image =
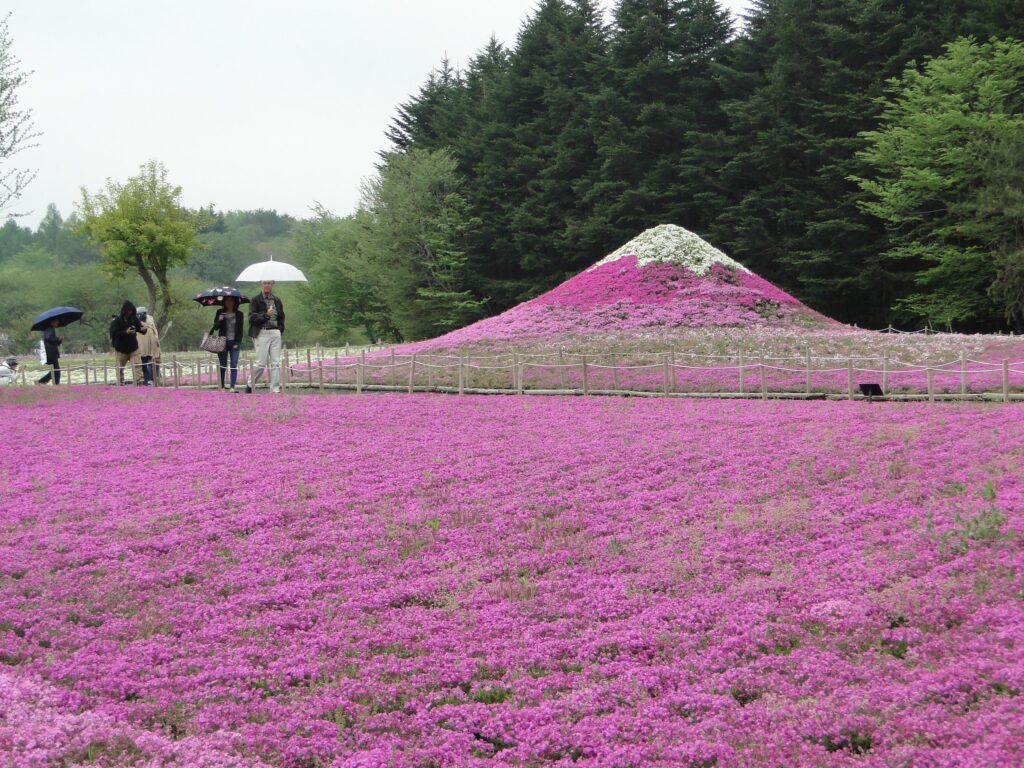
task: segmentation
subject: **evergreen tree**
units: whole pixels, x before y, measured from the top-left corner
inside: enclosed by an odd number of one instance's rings
[[[465,198],[473,217],[466,238],[468,266],[475,295],[490,302],[491,309],[504,308],[514,303],[515,281],[520,275],[508,225],[509,201],[508,159],[513,151],[513,135],[516,119],[503,100],[511,54],[492,37],[487,46],[470,61],[465,74],[465,113],[462,130],[451,149],[459,164],[459,171],[465,181]]]
[[[600,163],[589,197],[595,203],[590,225],[596,245],[608,250],[650,226],[670,222],[696,230],[704,230],[711,213],[708,203],[713,193],[712,167],[707,161],[706,148],[724,125],[721,97],[714,71],[732,31],[729,16],[714,0],[620,0],[615,9],[613,33],[609,54],[610,71],[606,86],[597,97],[595,121],[599,131],[597,145]]]
[[[18,224],[15,219],[7,219],[0,229],[0,264],[4,263],[16,255],[23,249],[32,243],[34,238],[31,230]]]
[[[729,130],[721,176],[728,197],[711,230],[712,238],[738,259],[822,311],[847,321],[881,325],[893,318],[889,308],[908,288],[905,278],[878,255],[885,250],[885,231],[857,207],[863,193],[848,179],[862,170],[856,153],[864,146],[859,134],[877,124],[882,85],[916,57],[939,52],[942,44],[970,25],[979,28],[990,24],[1015,0],[995,0],[982,10],[960,0],[759,0],[754,4],[745,35],[734,45],[732,65],[727,75]]]
[[[442,149],[454,143],[458,135],[460,124],[459,115],[463,83],[461,75],[452,66],[446,57],[439,67],[430,73],[426,82],[412,99],[398,108],[398,114],[385,134],[396,150],[404,151],[414,147],[427,150]],[[381,155],[383,160],[386,152]]]
[[[504,106],[513,121],[511,153],[503,159],[507,168],[508,220],[511,242],[528,295],[545,289],[596,260],[601,253],[571,235],[577,222],[590,216],[580,185],[596,162],[596,148],[591,127],[593,98],[604,79],[606,33],[593,0],[545,0],[521,32],[511,58],[503,95]]]

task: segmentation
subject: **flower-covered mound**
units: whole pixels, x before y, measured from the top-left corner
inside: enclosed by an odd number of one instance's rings
[[[804,306],[801,302],[750,271],[691,232],[675,225],[661,225],[645,232],[588,269],[551,290],[506,312],[415,346],[420,349],[452,348],[488,341],[522,341],[526,339],[552,339],[642,331],[668,333],[676,329],[772,326],[814,328],[843,328],[840,324]]]
[[[82,389],[0,391],[0,415],[7,447],[0,462],[0,765],[17,767],[66,765],[477,766],[788,766],[1004,766],[1024,764],[1024,412],[1013,406],[426,396],[233,397],[211,392]]]

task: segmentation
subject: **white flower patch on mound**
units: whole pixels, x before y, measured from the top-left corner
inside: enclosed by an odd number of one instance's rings
[[[650,263],[663,262],[683,266],[698,276],[705,276],[715,264],[750,273],[748,269],[692,232],[675,225],[665,224],[647,230],[595,264],[591,269],[627,256],[635,255],[637,259],[637,267],[643,267]]]

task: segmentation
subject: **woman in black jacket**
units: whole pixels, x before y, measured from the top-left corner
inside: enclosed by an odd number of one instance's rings
[[[44,332],[43,340],[46,358],[46,364],[53,366],[53,370],[48,372],[38,380],[37,384],[47,384],[52,378],[54,385],[60,385],[61,372],[59,363],[60,353],[60,345],[63,341],[63,337],[57,334],[56,329],[59,325],[59,319],[53,318]]]
[[[216,313],[212,330],[227,340],[225,350],[218,353],[220,373],[220,383],[221,389],[225,389],[225,380],[228,366],[230,362],[230,392],[236,392],[237,370],[241,341],[244,337],[244,314],[237,311],[238,301],[235,297],[224,297],[224,305]]]

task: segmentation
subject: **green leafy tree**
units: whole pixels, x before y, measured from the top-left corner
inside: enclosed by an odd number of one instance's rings
[[[119,307],[124,295],[143,290],[143,286],[136,275],[126,275],[123,280],[112,279],[94,265],[67,265],[42,245],[35,244],[26,248],[16,257],[0,266],[0,284],[5,288],[0,294],[0,336],[11,338],[11,351],[21,355],[30,352],[40,339],[40,333],[30,331],[32,320],[42,310],[59,304],[80,307],[85,313],[82,321],[73,324],[62,332],[66,339],[64,348],[65,352],[80,352],[89,347],[99,350],[106,349],[109,343],[107,329],[112,307]]]
[[[19,197],[36,175],[36,171],[10,167],[9,162],[19,153],[35,145],[34,140],[40,135],[33,125],[31,110],[22,109],[19,105],[19,94],[29,74],[22,71],[20,61],[14,54],[12,49],[13,43],[8,25],[9,13],[0,22],[0,209],[4,208]]]
[[[167,170],[155,160],[142,166],[140,173],[123,184],[107,181],[105,189],[92,195],[82,188],[80,231],[102,248],[104,268],[114,277],[122,277],[129,272],[135,272],[146,286],[150,308],[155,308],[155,319],[160,328],[166,327],[174,298],[171,289],[171,268],[187,263],[197,242],[197,232],[210,220],[203,212],[190,212],[181,205],[181,188],[173,186],[167,181]]]
[[[382,296],[382,282],[387,278],[367,260],[360,247],[360,238],[367,224],[360,222],[358,216],[339,218],[321,207],[317,211],[317,218],[306,225],[300,239],[299,253],[309,265],[310,282],[305,286],[304,295],[322,328],[338,341],[355,334],[368,340],[394,338],[398,335]]]
[[[906,274],[878,255],[888,249],[886,230],[858,204],[865,194],[850,178],[869,174],[858,152],[865,147],[863,132],[877,128],[885,81],[900,74],[909,61],[941,54],[943,44],[961,34],[1001,34],[1020,9],[1020,0],[991,0],[981,3],[962,0],[755,0],[743,35],[732,46],[730,60],[722,72],[729,123],[720,149],[724,150],[719,183],[725,199],[710,231],[712,239],[740,260],[824,312],[850,322],[883,325],[894,318],[890,308],[911,289]]]
[[[988,156],[985,169],[986,182],[979,192],[980,209],[984,215],[1003,217],[1007,227],[995,250],[996,277],[989,291],[997,304],[1003,307],[1004,318],[1009,325],[1019,331],[1024,330],[1024,133],[1017,132],[1012,136],[994,142]]]
[[[403,339],[425,338],[456,328],[482,316],[482,302],[473,296],[467,285],[467,260],[463,247],[468,219],[465,201],[459,192],[461,181],[454,158],[446,151],[431,152],[415,149],[406,152],[388,154],[378,176],[368,182],[364,188],[360,220],[364,224],[359,243],[360,250],[380,276],[380,295],[398,336]]]
[[[1019,193],[1023,179],[1019,160],[1005,165],[1006,156],[1024,146],[1024,45],[1016,41],[979,42],[964,38],[947,45],[945,54],[927,62],[922,69],[907,67],[901,80],[893,80],[879,130],[864,133],[867,144],[861,155],[874,172],[869,178],[855,178],[868,197],[861,207],[887,224],[892,245],[884,256],[911,275],[917,290],[898,304],[905,313],[951,328],[991,328],[1006,316],[1010,295],[993,289],[999,270],[999,254],[1013,254],[1020,248],[1022,220]],[[1016,205],[1003,206],[1007,187],[1014,191]]]

